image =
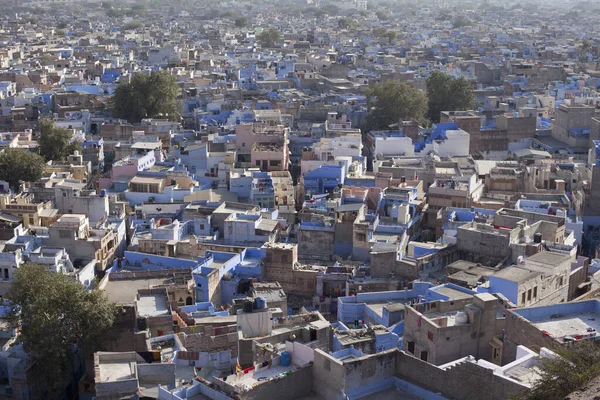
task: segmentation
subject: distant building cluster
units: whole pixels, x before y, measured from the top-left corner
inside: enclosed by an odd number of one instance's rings
[[[18,269],[32,262],[77,281],[88,290],[100,290],[119,306],[114,340],[75,369],[72,392],[81,398],[190,400],[195,399],[483,399],[507,399],[527,393],[540,378],[540,365],[558,349],[600,339],[600,181],[600,106],[600,48],[597,13],[581,13],[573,23],[564,23],[560,6],[537,13],[525,12],[514,2],[505,7],[455,0],[402,7],[363,0],[344,2],[307,1],[298,13],[265,3],[225,1],[220,8],[236,10],[233,17],[191,2],[144,6],[142,15],[118,14],[141,9],[128,5],[34,3],[20,0],[0,18],[0,151],[18,148],[38,153],[41,119],[48,119],[82,145],[65,160],[46,161],[41,179],[14,187],[0,180],[0,297],[9,292]],[[434,70],[469,81],[475,101],[468,110],[442,110],[437,124],[403,116],[385,129],[365,129],[372,105],[369,87],[393,79],[422,91]],[[136,122],[118,118],[113,113],[115,89],[137,75],[165,69],[177,81],[180,118],[157,115]],[[19,331],[8,324],[8,311],[0,306],[0,399],[30,400],[43,398],[36,367],[19,342]],[[267,47],[261,34],[274,26],[280,35]]]

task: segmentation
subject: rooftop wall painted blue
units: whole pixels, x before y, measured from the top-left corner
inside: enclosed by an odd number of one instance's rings
[[[401,321],[396,324],[390,327],[390,331],[394,333],[400,337],[401,336],[403,336],[404,328],[405,321]]]
[[[521,308],[512,310],[514,313],[532,322],[548,318],[554,315],[559,315],[564,316],[582,313],[591,313],[600,314],[600,300],[590,300],[588,301],[566,303],[561,303],[545,306]]]
[[[436,252],[440,250],[438,248],[420,247],[419,245],[415,245],[413,252],[414,252],[414,257],[416,258],[423,257],[423,256],[436,253]]]
[[[342,242],[336,241],[334,244],[334,254],[338,255],[339,256],[348,256],[348,255],[352,254],[353,247],[353,243],[351,242]]]
[[[380,352],[396,348],[399,340],[399,336],[392,332],[387,332],[383,333],[376,333],[375,338],[375,346],[376,352]]]
[[[345,165],[338,165],[334,166],[330,165],[324,165],[308,173],[304,177],[304,185],[306,193],[321,194],[336,187],[339,184],[344,184],[346,172]]]
[[[132,266],[147,270],[179,269],[186,268],[197,268],[197,262],[190,260],[156,255],[145,253],[134,252],[126,251],[124,255],[124,260],[122,263],[122,267]]]
[[[478,287],[477,292],[500,293],[503,295],[515,304],[518,304],[518,282],[513,282],[493,275],[489,277],[489,288],[482,288]]]
[[[434,286],[426,282],[414,282],[412,290],[391,291],[381,292],[360,293],[355,296],[338,297],[338,320],[344,323],[354,323],[355,320],[366,320],[370,319],[381,325],[388,326],[389,318],[384,318],[383,311],[381,316],[372,310],[368,304],[373,302],[382,303],[390,301],[398,301],[396,302],[408,301],[419,298],[424,299],[428,290]]]
[[[447,398],[429,391],[421,387],[399,378],[393,376],[391,377],[387,377],[345,392],[346,397],[340,394],[339,400],[343,400],[345,398],[349,400],[355,400],[362,399],[391,388],[396,388],[412,395],[417,398],[427,400],[447,400]],[[402,398],[399,394],[397,398]]]
[[[339,359],[352,355],[356,357],[363,357],[367,354],[365,354],[359,350],[352,348],[347,348],[336,351],[335,351],[330,355],[337,359]]]
[[[112,83],[116,81],[121,75],[121,72],[116,70],[110,69],[106,69],[108,70],[105,70],[101,78],[101,82],[106,83]]]
[[[418,142],[414,144],[414,148],[415,152],[419,152],[423,150],[426,146],[426,145],[431,143],[436,140],[443,140],[447,139],[446,134],[446,130],[455,130],[459,129],[457,123],[441,123],[434,126],[434,128],[429,136],[423,141]]]

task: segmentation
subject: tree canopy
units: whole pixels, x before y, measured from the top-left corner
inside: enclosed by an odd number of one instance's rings
[[[34,182],[40,179],[43,173],[45,164],[44,160],[41,156],[26,149],[18,148],[6,148],[0,155],[0,179],[7,181],[12,188],[17,188],[20,181]]]
[[[535,383],[531,391],[527,392],[523,397],[524,400],[560,400],[564,399],[571,393],[577,390],[582,389],[593,379],[600,375],[600,347],[592,341],[582,341],[571,347],[558,347],[552,350],[560,357],[542,359],[539,367],[540,377]]]
[[[456,79],[451,76],[440,71],[434,71],[429,77],[426,82],[429,109],[428,116],[432,122],[437,123],[440,121],[440,111],[453,111],[466,110],[472,108],[474,104],[474,96],[471,84],[465,78]]]
[[[456,17],[453,22],[453,27],[455,28],[459,28],[467,26],[469,26],[473,23],[472,22],[470,19],[463,15],[460,15]]]
[[[385,81],[375,85],[367,91],[367,97],[369,112],[366,121],[366,126],[368,130],[379,129],[388,129],[389,125],[396,123],[401,119],[415,118],[421,122],[425,122],[425,117],[427,110],[427,97],[423,92],[404,83],[396,81]]]
[[[347,17],[342,17],[338,19],[338,27],[342,29],[351,29],[355,27],[356,27],[356,21],[351,18]]]
[[[277,42],[281,39],[281,34],[278,29],[274,28],[264,29],[258,36],[257,39],[261,46],[267,48],[274,47]]]
[[[117,86],[112,100],[113,104],[113,113],[116,117],[126,119],[131,122],[140,122],[142,119],[159,117],[160,116],[167,117],[171,120],[177,120],[180,116],[180,106],[177,100],[180,90],[175,78],[168,71],[162,70],[157,72],[153,71],[150,75],[139,73],[135,74],[129,83],[122,83]]]
[[[110,336],[111,328],[114,323],[117,309],[115,305],[109,302],[103,292],[96,290],[88,291],[78,282],[62,274],[52,273],[43,265],[35,264],[26,264],[17,270],[15,280],[6,296],[7,301],[12,304],[11,317],[14,325],[19,326],[20,332],[19,339],[33,362],[43,366],[39,370],[44,386],[48,391],[46,398],[57,398],[73,377],[73,360],[77,352],[82,351],[87,355],[102,349],[102,345]]]
[[[380,10],[376,12],[376,16],[379,20],[384,21],[389,19],[389,13],[385,11],[381,10]]]
[[[55,126],[53,122],[49,120],[44,119],[39,122],[40,130],[40,135],[38,142],[40,155],[47,161],[66,161],[69,155],[73,154],[75,150],[81,150],[81,145],[78,141],[73,141],[71,132],[65,128]]]
[[[240,28],[244,27],[248,25],[248,20],[247,18],[242,16],[243,17],[238,17],[235,21],[235,26]]]

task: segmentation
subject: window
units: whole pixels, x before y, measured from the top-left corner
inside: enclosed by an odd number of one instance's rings
[[[205,229],[205,225],[204,224],[200,224],[200,229],[203,230]]]
[[[415,350],[415,343],[411,341],[408,341],[407,344],[407,348],[409,353],[414,354]]]
[[[562,287],[564,282],[563,279],[562,275],[559,280],[559,286]]]
[[[245,142],[242,142],[242,147],[246,147],[246,146]]]
[[[9,270],[10,269],[6,268],[4,270],[4,279],[7,280],[9,279]]]
[[[524,304],[525,304],[526,297],[526,293],[524,292],[523,291],[522,296],[521,303]]]
[[[261,163],[260,160],[256,160],[255,166],[256,165],[258,167],[260,167]]]
[[[431,342],[432,341],[434,340],[434,336],[433,332],[429,331],[428,332],[428,338]]]
[[[421,351],[420,358],[421,360],[426,361],[427,361],[428,357],[428,352],[426,351]]]
[[[530,301],[531,301],[532,295],[532,289],[529,289],[527,293],[527,300]]]
[[[533,297],[534,299],[537,298],[537,291],[538,287],[536,287],[538,286],[534,287],[533,292]]]
[[[269,162],[269,166],[272,167],[277,167],[281,165],[281,161],[279,160],[270,160]]]
[[[63,191],[62,193],[64,198],[65,197],[67,196],[67,193]]]

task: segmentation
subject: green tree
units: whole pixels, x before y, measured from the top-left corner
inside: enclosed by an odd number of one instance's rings
[[[111,9],[106,10],[106,15],[111,18],[117,18],[122,17],[126,14],[125,13],[123,10],[119,9],[115,9],[111,8]]]
[[[38,181],[42,176],[45,165],[44,159],[40,155],[21,148],[6,148],[0,155],[0,179],[7,181],[12,188],[17,188],[20,181],[33,182]]]
[[[440,10],[437,20],[438,19],[442,21],[450,21],[451,19],[451,15],[449,9],[445,8]]]
[[[137,21],[132,21],[122,26],[122,31],[132,30],[136,30],[142,27],[143,25],[141,22]]]
[[[474,95],[471,83],[462,77],[460,79],[456,79],[451,76],[440,71],[434,71],[428,78],[426,82],[429,109],[428,118],[435,123],[440,122],[440,111],[451,111],[466,110],[473,107],[474,101]]]
[[[376,12],[376,17],[380,20],[382,21],[390,19],[389,18],[389,13],[382,10],[380,10]]]
[[[580,54],[579,58],[580,62],[584,63],[588,61],[588,54],[592,51],[593,45],[593,41],[588,39],[589,40],[584,40],[579,43],[578,45]]]
[[[73,378],[73,361],[77,352],[81,351],[85,356],[102,349],[102,345],[110,338],[117,310],[116,306],[108,301],[104,293],[98,290],[88,291],[78,282],[60,273],[51,273],[45,266],[37,264],[26,264],[17,270],[15,280],[6,296],[9,303],[13,305],[10,314],[14,326],[19,328],[20,332],[19,338],[32,361],[42,366],[39,370],[45,388],[48,392],[45,398],[57,398]]]
[[[355,27],[356,25],[356,21],[351,18],[346,17],[342,17],[338,19],[338,27],[342,29],[351,29]]]
[[[269,48],[274,47],[277,42],[281,39],[281,34],[278,29],[274,28],[270,28],[265,30],[264,30],[258,35],[257,39],[259,43],[262,47]]]
[[[397,123],[402,119],[415,118],[421,122],[425,122],[425,115],[427,111],[427,97],[423,92],[404,83],[390,80],[375,85],[367,91],[367,97],[369,112],[366,119],[366,127],[368,130],[387,129],[392,124]]]
[[[39,124],[40,128],[40,136],[38,140],[39,152],[46,161],[66,161],[69,155],[73,154],[74,150],[81,150],[81,144],[72,140],[72,134],[68,129],[55,126],[53,122],[44,118]]]
[[[395,40],[397,36],[397,34],[395,31],[391,30],[388,30],[381,35],[383,37],[387,37],[389,40],[391,42]]]
[[[470,26],[472,23],[472,21],[468,18],[466,16],[460,15],[456,17],[453,22],[453,27],[455,28],[459,28],[467,26]]]
[[[235,26],[239,28],[242,28],[247,26],[248,24],[248,19],[245,17],[238,17],[235,21]]]
[[[564,399],[571,393],[577,390],[582,389],[594,378],[600,374],[600,347],[592,341],[577,342],[573,347],[558,347],[552,350],[560,356],[556,358],[543,358],[539,367],[540,376],[531,390],[522,397],[523,400],[560,400]]]
[[[157,72],[153,71],[150,75],[139,73],[135,74],[129,83],[122,83],[118,85],[112,99],[113,109],[113,113],[116,117],[126,119],[132,122],[139,122],[143,119],[148,118],[153,118],[161,116],[167,117],[172,120],[177,120],[180,116],[180,106],[177,100],[180,90],[175,78],[168,71],[162,70]]]

